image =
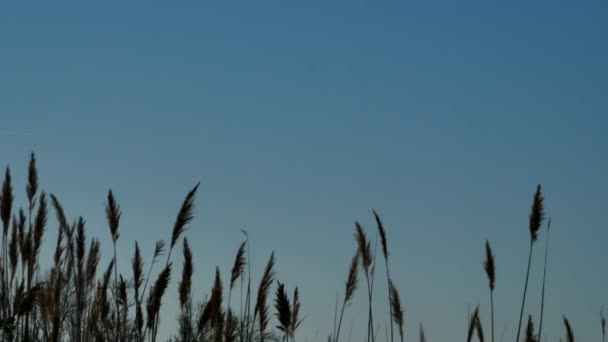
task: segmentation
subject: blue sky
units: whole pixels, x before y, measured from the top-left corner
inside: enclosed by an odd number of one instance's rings
[[[567,313],[580,340],[589,341],[600,338],[599,306],[607,302],[606,229],[608,90],[608,5],[602,1],[579,3],[561,1],[509,2],[326,2],[132,2],[93,4],[55,2],[0,5],[0,162],[12,166],[18,198],[24,205],[25,171],[30,150],[37,152],[43,189],[59,196],[69,215],[86,217],[90,236],[99,236],[105,244],[104,263],[110,254],[108,229],[102,211],[107,190],[112,187],[124,211],[119,244],[122,270],[126,272],[136,238],[149,256],[156,239],[167,239],[182,198],[197,181],[201,181],[195,220],[187,234],[194,249],[196,296],[201,299],[210,287],[215,264],[226,275],[245,228],[251,236],[254,279],[258,277],[272,249],[277,255],[277,277],[289,287],[300,286],[306,319],[297,337],[302,341],[323,341],[331,330],[335,297],[342,294],[348,263],[355,246],[352,236],[355,218],[375,237],[371,208],[377,208],[388,229],[392,271],[406,307],[406,338],[414,338],[422,321],[432,342],[465,337],[467,305],[480,304],[485,323],[489,312],[487,284],[482,268],[484,240],[491,240],[497,261],[496,330],[506,341],[514,339],[529,243],[527,216],[536,183],[545,187],[547,212],[553,219],[550,253],[545,336],[551,341],[564,334],[560,316]],[[544,231],[535,252],[527,310],[538,321]],[[361,292],[345,318],[345,331],[352,329],[352,341],[364,340],[365,299]],[[164,338],[175,327],[177,289],[172,286],[165,303],[161,334]],[[376,314],[382,339],[386,325],[385,281],[378,279]],[[174,254],[174,286],[181,271],[181,250]],[[53,240],[56,227],[51,223],[47,240]]]

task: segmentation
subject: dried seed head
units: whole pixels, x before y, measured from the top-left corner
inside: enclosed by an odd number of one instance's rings
[[[177,241],[186,228],[186,225],[190,223],[193,219],[194,201],[196,193],[200,183],[197,183],[195,187],[189,192],[183,202],[175,222],[172,234],[171,247],[174,247]]]
[[[375,210],[373,210],[373,214],[379,231],[379,235],[380,235],[383,254],[386,260],[388,260],[388,256],[387,241],[386,233],[381,220],[378,214]]]
[[[2,192],[0,198],[0,218],[3,223],[3,229],[5,237],[8,233],[8,229],[12,211],[12,206],[14,198],[13,196],[10,171],[9,167],[7,167],[5,173],[5,178],[2,187]]]
[[[544,218],[544,198],[543,198],[541,185],[539,184],[536,189],[529,217],[529,227],[531,238],[532,243],[537,240],[537,234],[540,227]]]
[[[28,182],[26,186],[26,192],[30,206],[30,210],[33,205],[35,201],[35,197],[38,187],[38,177],[36,165],[36,160],[35,155],[32,151],[30,158],[28,170]]]
[[[120,206],[119,206],[114,197],[112,190],[109,190],[107,199],[106,208],[106,217],[109,225],[111,236],[113,241],[116,242],[119,237],[119,233],[118,231],[121,214]]]
[[[493,291],[495,287],[495,271],[494,256],[491,249],[489,242],[489,241],[486,240],[485,249],[486,247],[486,259],[484,263],[484,269],[487,275],[489,283],[490,290]]]

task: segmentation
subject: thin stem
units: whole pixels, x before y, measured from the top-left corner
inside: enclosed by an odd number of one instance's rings
[[[346,305],[346,301],[344,301],[342,306],[339,320],[338,325],[337,331],[334,340],[334,342],[338,342],[339,335],[342,323],[343,317],[343,315],[345,311]]]
[[[550,219],[548,225],[547,230],[547,236],[545,250],[544,268],[543,273],[543,279],[541,299],[541,311],[540,315],[539,330],[538,339],[540,342],[541,338],[543,324],[544,308],[545,293],[546,277],[548,258],[549,237],[550,223]]]
[[[526,296],[530,270],[532,255],[533,244],[534,242],[532,239],[530,243],[529,256],[527,270],[526,274],[525,283],[523,294],[519,320],[518,326],[518,330],[516,340],[516,342],[518,342],[520,337],[521,329],[521,325],[525,303]]]
[[[115,283],[114,294],[115,298],[116,312],[116,331],[115,340],[118,341],[119,339],[119,326],[120,316],[118,294],[118,286],[117,265],[116,240],[116,239],[113,240],[114,258],[114,263]]]
[[[391,342],[395,341],[394,340],[393,326],[393,322],[392,317],[393,319],[393,314],[391,302],[390,280],[390,276],[388,262],[388,257],[385,258],[385,262],[387,277],[387,281],[389,305],[389,315],[390,313],[389,319],[391,338]]]
[[[490,290],[491,308],[491,341],[494,342],[494,313],[493,294],[493,290]]]

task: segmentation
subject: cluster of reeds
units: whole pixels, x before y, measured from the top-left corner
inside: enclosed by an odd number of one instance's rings
[[[100,275],[98,271],[101,255],[100,240],[87,238],[86,221],[81,217],[69,219],[57,196],[40,191],[35,155],[31,154],[25,192],[28,205],[16,210],[10,168],[6,169],[0,193],[0,218],[3,230],[0,260],[0,341],[74,341],[78,342],[101,341],[157,341],[163,300],[173,278],[172,251],[181,244],[183,258],[182,273],[177,285],[179,304],[178,330],[170,340],[178,342],[263,342],[267,340],[293,342],[302,320],[299,288],[294,287],[291,297],[285,284],[276,279],[274,251],[270,255],[255,293],[252,288],[248,233],[244,231],[244,240],[237,250],[233,265],[223,281],[220,267],[216,268],[209,295],[200,303],[193,294],[194,259],[189,240],[183,235],[194,218],[194,206],[199,184],[195,185],[186,195],[176,217],[168,244],[161,240],[157,241],[147,269],[139,245],[135,241],[130,274],[119,274],[117,253],[120,242],[121,208],[112,190],[108,191],[105,211],[111,239],[113,257]],[[386,288],[388,324],[386,339],[394,342],[395,336],[404,341],[405,315],[398,289],[391,275],[387,233],[379,214],[372,210],[377,229],[377,238],[374,247],[361,223],[355,222],[355,250],[349,266],[341,302],[336,302],[333,331],[328,338],[329,342],[339,342],[345,313],[354,300],[361,273],[365,282],[367,309],[367,342],[376,342],[378,333],[373,307],[378,241],[382,253],[387,284]],[[520,338],[532,261],[532,252],[545,218],[543,193],[540,184],[534,194],[529,220],[529,252],[516,341]],[[547,227],[538,333],[534,330],[533,316],[529,314],[523,340],[527,342],[539,342],[542,336],[548,261],[550,218]],[[53,258],[46,269],[41,269],[40,252],[47,230],[49,204],[54,211],[58,227]],[[496,264],[490,242],[486,240],[483,267],[488,279],[490,301],[491,341],[494,342],[494,294],[496,286]],[[485,341],[480,309],[478,305],[468,319],[467,340]],[[569,321],[564,315],[565,341],[574,341],[574,334]],[[603,342],[606,334],[606,321],[603,306],[600,313]],[[238,305],[232,305],[233,290],[241,292]],[[420,322],[419,341],[426,342],[426,334]],[[277,323],[276,330],[269,324],[274,317]],[[275,283],[274,301],[270,298]]]
[[[516,341],[520,341],[523,314],[524,312],[529,279],[532,261],[532,253],[535,243],[538,239],[538,233],[542,225],[545,218],[544,199],[541,185],[538,185],[534,194],[531,209],[529,216],[529,231],[530,235],[529,246],[529,252],[523,291],[522,300],[517,330]],[[545,294],[547,278],[548,257],[549,245],[549,234],[551,226],[551,219],[549,218],[546,225],[547,229],[542,278],[541,303],[540,308],[538,333],[535,333],[533,320],[533,316],[529,313],[523,340],[526,342],[537,342],[541,341],[545,305]],[[494,342],[494,302],[493,298],[496,281],[496,274],[494,256],[489,241],[485,241],[485,246],[486,256],[483,267],[487,276],[490,292],[491,341]],[[479,306],[470,321],[468,340],[469,342],[471,338],[473,325],[479,333],[478,337],[480,341],[483,341],[483,330],[479,316]],[[574,336],[572,328],[568,319],[564,315],[563,320],[566,331],[565,340],[570,342],[574,342]],[[602,326],[602,338],[605,339],[605,320],[602,307],[600,314]]]
[[[244,272],[247,264],[248,238],[240,245],[230,276],[227,302],[223,301],[223,286],[219,268],[217,268],[212,289],[206,301],[195,304],[192,293],[193,257],[188,240],[183,236],[194,217],[194,205],[198,184],[188,192],[177,214],[168,245],[162,239],[157,242],[147,270],[137,241],[131,263],[132,274],[121,274],[118,270],[117,250],[120,243],[120,223],[122,212],[114,193],[108,192],[105,211],[112,244],[113,257],[99,276],[97,271],[101,256],[101,247],[98,238],[87,239],[86,223],[82,216],[70,221],[57,196],[39,191],[38,174],[35,155],[31,154],[26,191],[28,201],[26,209],[15,210],[11,173],[7,166],[0,195],[0,217],[4,226],[0,260],[0,341],[117,341],[157,341],[163,299],[170,285],[174,268],[170,257],[181,239],[183,254],[183,266],[178,288],[181,313],[178,319],[179,329],[172,340],[177,341],[253,342],[268,339],[275,340],[280,336],[269,328],[271,287],[275,280],[274,266],[275,256],[271,254],[258,288],[257,297],[253,298],[251,290],[251,268]],[[286,341],[293,340],[301,321],[299,289],[295,288],[292,298],[288,298],[284,284],[279,283],[275,296],[275,307],[279,330]],[[38,259],[47,228],[49,199],[58,224],[54,255],[50,268],[43,270]],[[231,291],[240,284],[241,295],[246,292],[237,313],[231,305]]]

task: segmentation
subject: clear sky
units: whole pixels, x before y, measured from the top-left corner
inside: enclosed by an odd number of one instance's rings
[[[465,339],[467,306],[480,304],[487,334],[489,306],[487,283],[482,267],[484,239],[492,242],[497,262],[496,313],[497,339],[504,329],[504,341],[514,340],[529,243],[527,221],[534,188],[538,182],[545,188],[547,214],[553,218],[547,295],[545,335],[551,342],[564,333],[560,315],[567,314],[580,341],[600,339],[599,307],[608,301],[607,157],[608,99],[608,3],[604,1],[510,1],[506,2],[418,1],[324,1],[102,2],[91,4],[48,1],[35,4],[25,2],[0,4],[0,163],[12,166],[18,200],[24,205],[25,171],[30,150],[37,152],[42,187],[60,197],[70,217],[85,216],[90,236],[100,236],[105,245],[104,264],[111,253],[103,209],[107,190],[112,187],[123,209],[119,254],[121,270],[126,272],[136,238],[143,246],[148,263],[155,239],[167,239],[183,196],[197,181],[201,181],[195,220],[187,235],[194,247],[196,296],[200,298],[210,289],[214,265],[220,265],[225,280],[245,228],[250,232],[256,281],[272,249],[277,253],[277,276],[290,290],[299,285],[307,317],[297,337],[301,341],[323,341],[330,332],[336,294],[342,295],[348,264],[355,247],[352,235],[356,218],[375,239],[371,208],[379,210],[388,230],[392,272],[406,308],[406,335],[411,341],[423,321],[430,342]],[[527,311],[538,323],[544,232],[534,255]],[[181,268],[181,249],[174,254],[175,272],[162,319],[162,337],[175,327],[177,282]],[[352,341],[364,341],[365,299],[361,291],[345,319],[345,338],[352,328]],[[376,283],[376,314],[383,341],[386,321],[384,272]],[[51,221],[47,242],[55,239],[56,223]]]

